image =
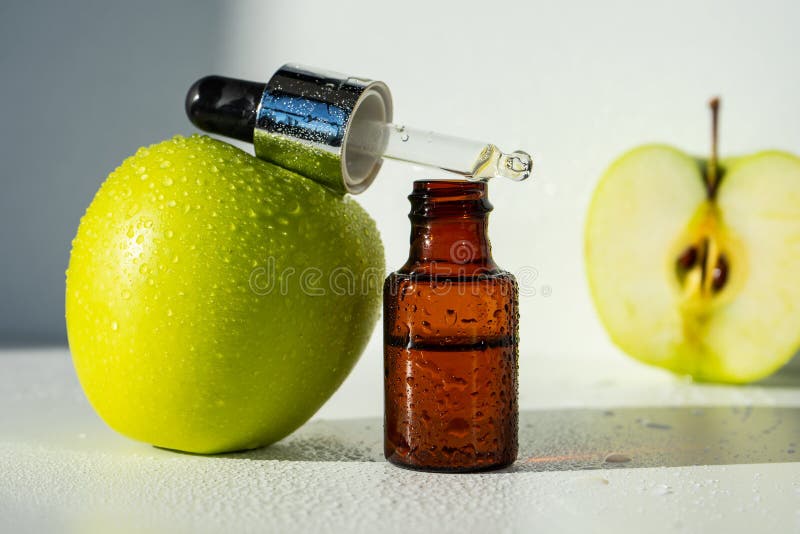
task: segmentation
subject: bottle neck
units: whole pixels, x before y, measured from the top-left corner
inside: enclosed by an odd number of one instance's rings
[[[485,182],[460,181],[417,181],[409,198],[411,202],[411,234],[409,259],[401,271],[410,274],[434,274],[444,276],[470,275],[495,271],[497,267],[492,258],[491,247],[488,237],[488,214],[493,209],[488,200]]]

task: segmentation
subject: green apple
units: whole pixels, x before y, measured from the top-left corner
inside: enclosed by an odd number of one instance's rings
[[[714,131],[711,156],[708,160],[696,159],[674,148],[660,145],[639,146],[610,165],[594,193],[585,227],[585,261],[594,304],[605,327],[615,343],[634,358],[703,380],[738,383],[756,380],[770,374],[787,362],[800,346],[800,283],[796,282],[800,266],[800,158],[786,152],[770,151],[718,161],[716,154],[717,101],[712,101]]]
[[[305,178],[255,158],[231,145],[205,137],[174,138],[138,151],[107,178],[82,219],[72,249],[66,284],[66,318],[70,345],[77,374],[91,405],[112,428],[130,437],[162,447],[197,453],[216,453],[264,446],[283,438],[309,419],[345,379],[365,346],[378,318],[384,265],[383,247],[374,222],[356,202]]]

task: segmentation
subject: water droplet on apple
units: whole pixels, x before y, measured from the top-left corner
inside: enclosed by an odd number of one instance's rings
[[[286,212],[290,215],[294,216],[300,214],[302,210],[301,205],[297,200],[291,199],[287,204],[286,208]]]

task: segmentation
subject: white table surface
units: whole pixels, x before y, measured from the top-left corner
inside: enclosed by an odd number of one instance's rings
[[[0,529],[4,532],[214,531],[227,532],[534,532],[800,532],[800,375],[790,369],[761,384],[744,387],[699,385],[631,363],[582,373],[565,366],[546,370],[538,384],[523,384],[519,460],[512,468],[493,473],[454,475],[413,472],[391,466],[382,460],[380,418],[351,416],[380,413],[379,400],[337,396],[312,421],[285,440],[266,449],[207,458],[170,452],[126,439],[107,428],[94,413],[80,390],[66,349],[0,350]],[[604,462],[613,453],[631,458],[627,463]]]

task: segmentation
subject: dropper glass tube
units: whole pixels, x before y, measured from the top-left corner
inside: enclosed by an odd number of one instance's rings
[[[519,151],[505,153],[493,144],[417,129],[395,124],[371,121],[354,124],[349,139],[350,148],[365,155],[381,157],[421,165],[438,168],[461,176],[472,181],[483,181],[498,177],[519,181],[527,179],[532,173],[532,157],[525,152]]]

